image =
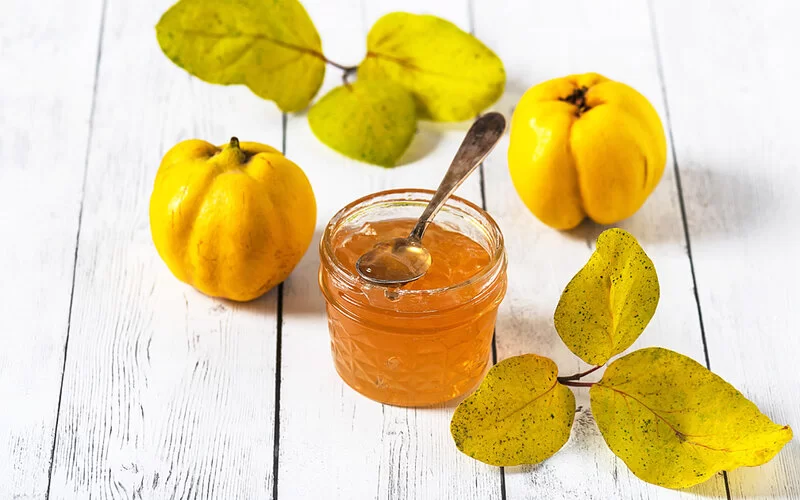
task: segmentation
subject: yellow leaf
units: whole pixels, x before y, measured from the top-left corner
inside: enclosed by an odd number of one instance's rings
[[[388,81],[360,81],[335,88],[312,106],[308,116],[310,127],[319,140],[346,156],[362,161],[387,167],[393,166],[410,144],[416,130],[416,113],[414,101],[410,94],[398,85]]]
[[[309,16],[297,0],[273,0],[269,2],[258,0],[180,0],[164,14],[156,27],[158,41],[164,53],[176,64],[197,77],[210,83],[225,84],[245,84],[260,97],[274,101],[285,113],[304,109],[319,89],[324,76],[325,64],[319,36]]]
[[[649,322],[655,312],[660,292],[657,275],[653,264],[632,235],[618,228],[605,230],[597,239],[597,247],[587,263],[573,278],[563,292],[555,312],[554,321],[559,335],[572,352],[589,364],[601,365],[633,344]]]
[[[459,450],[476,459],[492,465],[507,466],[538,463],[555,454],[568,440],[575,415],[575,398],[570,390],[557,382],[557,367],[551,359],[531,354],[527,354],[506,359],[492,367],[475,393],[466,399],[457,407],[451,422],[451,433]]]
[[[692,359],[664,348],[646,348],[627,355],[611,363],[600,381],[591,388],[590,393],[593,415],[607,444],[639,478],[651,483],[672,488],[684,488],[700,483],[721,470],[731,470],[741,466],[757,466],[769,461],[793,436],[790,427],[775,424],[731,385]]]
[[[437,121],[459,121],[473,118],[499,98],[503,92],[506,78],[502,61],[476,38],[446,20],[430,15],[418,15],[401,12],[386,15],[377,21],[368,34],[367,44],[368,54],[357,70],[359,78],[374,80],[390,79],[402,85],[416,97],[421,118]]]

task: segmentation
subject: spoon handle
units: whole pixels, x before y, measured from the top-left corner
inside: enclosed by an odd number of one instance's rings
[[[408,238],[421,240],[427,227],[446,201],[453,193],[489,154],[502,136],[506,125],[506,120],[502,114],[495,112],[489,112],[478,118],[472,125],[457,152],[446,174]]]

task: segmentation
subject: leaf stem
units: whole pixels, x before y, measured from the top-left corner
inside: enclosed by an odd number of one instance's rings
[[[344,85],[349,86],[350,84],[348,77],[357,71],[358,67],[356,66],[357,67],[352,67],[345,69],[343,73],[342,78]]]
[[[584,382],[564,380],[559,379],[559,383],[566,386],[575,387],[591,387],[597,383],[595,382]]]
[[[558,381],[563,384],[564,382],[578,380],[585,376],[594,372],[602,367],[604,365],[599,365],[591,368],[585,371],[581,372],[568,376],[558,377]]]
[[[339,69],[348,73],[352,73],[358,69],[358,66],[346,66],[335,62],[323,56],[323,59],[326,63],[331,65]]]
[[[358,66],[346,66],[333,61],[329,59],[323,55],[321,56],[324,62],[330,65],[343,71],[342,79],[345,86],[349,86],[349,82],[348,80],[349,76],[356,72],[358,70]]]

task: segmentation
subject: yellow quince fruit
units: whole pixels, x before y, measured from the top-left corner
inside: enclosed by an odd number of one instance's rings
[[[277,150],[269,146],[252,142],[240,142],[233,137],[228,145],[218,147],[201,140],[187,140],[176,145],[164,156],[157,174],[150,202],[150,220],[152,237],[158,253],[176,277],[208,295],[240,301],[247,301],[258,297],[286,279],[305,253],[312,239],[316,221],[316,201],[310,183],[302,170]]]
[[[594,73],[589,73],[550,80],[530,88],[522,97],[513,114],[508,155],[510,174],[515,187],[527,207],[545,224],[558,229],[574,228],[587,216],[598,223],[611,224],[631,216],[640,208],[659,182],[666,164],[666,141],[663,127],[658,115],[647,99],[631,87]]]

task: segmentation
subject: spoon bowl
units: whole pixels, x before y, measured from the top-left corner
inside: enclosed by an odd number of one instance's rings
[[[357,261],[356,266],[360,275],[372,283],[384,285],[402,285],[421,278],[428,270],[432,261],[429,251],[417,239],[407,238],[396,238],[384,241],[375,245],[372,250],[362,255]]]
[[[380,242],[360,257],[356,263],[356,270],[363,279],[371,283],[387,286],[399,286],[416,280],[425,275],[432,262],[431,253],[422,245],[422,238],[427,227],[447,200],[454,192],[488,155],[502,136],[507,122],[501,113],[491,112],[478,118],[469,130],[441,183],[409,236],[405,238],[396,238]]]

